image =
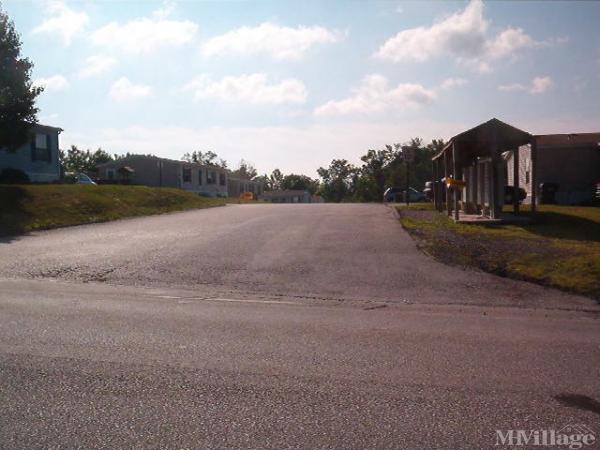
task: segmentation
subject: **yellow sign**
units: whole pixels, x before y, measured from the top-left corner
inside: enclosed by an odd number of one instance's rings
[[[446,183],[448,187],[455,187],[461,189],[465,187],[466,186],[466,182],[463,180],[458,180],[451,178],[453,177],[449,177],[446,179]]]

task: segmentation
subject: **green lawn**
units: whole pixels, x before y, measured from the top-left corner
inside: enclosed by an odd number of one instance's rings
[[[452,264],[478,267],[484,270],[504,276],[531,281],[600,299],[600,207],[573,207],[542,204],[534,222],[529,224],[505,225],[457,224],[443,214],[437,213],[430,204],[408,208],[397,206],[403,227],[417,240],[422,249],[442,261]],[[524,214],[529,214],[528,208],[524,206]]]
[[[18,186],[0,185],[0,234],[14,234],[34,230],[113,220],[130,217],[225,205],[227,199],[208,198],[178,189],[166,188],[153,188],[141,186],[95,185],[26,185]]]

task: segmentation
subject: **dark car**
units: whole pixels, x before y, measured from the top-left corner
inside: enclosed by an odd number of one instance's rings
[[[405,194],[406,188],[400,187],[392,187],[387,189],[384,193],[384,202],[398,202],[405,201]],[[417,202],[426,201],[426,196],[421,192],[411,187],[409,189],[409,200],[412,202]]]
[[[513,203],[514,193],[515,191],[514,186],[507,185],[505,186],[504,187],[504,203],[507,204],[511,204]],[[519,203],[523,203],[521,202],[527,197],[527,193],[524,188],[519,188],[519,195],[518,199]]]

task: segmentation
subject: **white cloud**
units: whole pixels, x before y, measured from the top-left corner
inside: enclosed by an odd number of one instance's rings
[[[542,77],[535,77],[529,86],[519,83],[515,83],[506,85],[502,85],[498,86],[498,90],[505,92],[527,91],[531,94],[541,94],[547,91],[555,85],[551,77],[547,76]]]
[[[267,22],[255,27],[244,26],[212,38],[202,46],[201,51],[204,56],[213,56],[227,53],[247,55],[264,53],[281,60],[299,60],[312,47],[318,44],[329,43],[335,43],[341,39],[341,33],[318,26],[307,27],[301,26],[295,28],[280,26]]]
[[[160,8],[156,10],[152,13],[153,17],[157,18],[158,19],[165,19],[171,15],[174,11],[176,7],[174,2],[169,0],[165,0]]]
[[[540,94],[545,92],[551,88],[554,84],[552,79],[548,75],[543,77],[537,77],[533,79],[531,87],[529,91],[532,94]]]
[[[440,88],[445,90],[450,89],[454,87],[457,87],[462,86],[468,83],[468,80],[467,80],[463,78],[447,78],[441,83]]]
[[[151,94],[151,89],[149,86],[141,84],[135,84],[125,77],[122,77],[112,84],[109,94],[112,99],[118,101],[127,101],[145,97]]]
[[[45,92],[56,91],[61,91],[65,89],[69,86],[69,81],[62,75],[58,74],[53,76],[45,78],[40,78],[33,80],[33,85],[37,87],[44,87]]]
[[[512,83],[514,84],[502,85],[498,86],[498,90],[505,92],[525,91],[528,88],[524,85],[519,83]]]
[[[429,27],[420,27],[404,30],[384,43],[376,53],[377,57],[397,62],[410,60],[419,61],[425,61],[445,53],[450,53],[459,56],[465,56],[481,52],[485,41],[485,34],[488,24],[483,17],[483,6],[480,1],[474,0],[467,6],[463,12],[454,14],[442,21],[436,23]]]
[[[79,76],[82,78],[86,78],[94,76],[105,72],[111,69],[118,61],[114,58],[109,56],[101,55],[94,55],[87,58],[84,63],[83,67],[79,70]]]
[[[403,30],[385,42],[375,53],[376,57],[394,62],[411,61],[422,62],[445,55],[455,58],[458,62],[470,68],[480,72],[487,72],[491,70],[493,62],[503,58],[514,56],[518,50],[545,45],[550,43],[536,42],[520,28],[509,28],[505,29],[495,36],[489,36],[489,23],[484,17],[483,11],[484,7],[482,0],[472,0],[463,11],[455,13],[444,19],[439,21],[428,27],[420,27]]]
[[[179,21],[166,19],[172,11],[172,7],[166,4],[162,8],[154,12],[152,18],[138,18],[122,24],[112,22],[93,32],[90,39],[94,44],[135,54],[149,53],[158,49],[168,47],[177,47],[191,42],[197,33],[198,25],[188,20]]]
[[[42,33],[55,33],[61,36],[65,45],[69,45],[75,35],[83,31],[89,22],[89,16],[84,12],[80,12],[70,9],[63,1],[51,1],[47,3],[47,11],[49,15],[44,21],[33,30],[33,34]]]
[[[364,78],[360,86],[352,91],[352,95],[346,99],[328,102],[315,109],[314,114],[319,116],[336,115],[377,113],[392,109],[399,109],[412,108],[431,103],[436,97],[435,91],[424,87],[420,84],[402,83],[393,88],[389,87],[388,79],[378,74],[373,74]]]
[[[485,51],[486,56],[492,59],[500,59],[512,55],[517,50],[523,48],[530,48],[538,45],[535,41],[520,28],[508,28],[500,33],[494,38],[486,42]]]
[[[267,75],[259,73],[237,76],[228,76],[218,81],[214,81],[204,74],[195,78],[183,88],[192,92],[196,101],[207,99],[215,99],[230,102],[244,102],[258,104],[305,103],[307,92],[305,85],[297,79],[285,79],[277,83],[269,84]]]

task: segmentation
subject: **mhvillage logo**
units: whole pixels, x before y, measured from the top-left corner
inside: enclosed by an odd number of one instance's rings
[[[596,437],[592,429],[585,425],[581,424],[575,424],[566,426],[557,431],[552,429],[536,430],[496,430],[496,446],[551,446],[556,447],[561,446],[565,446],[573,450],[580,449],[584,446],[590,446],[596,442]]]

